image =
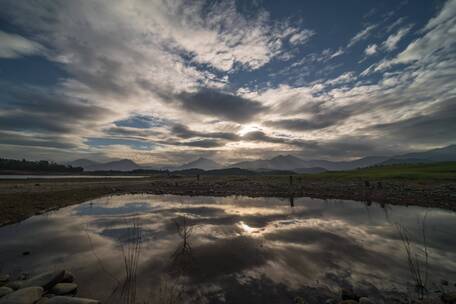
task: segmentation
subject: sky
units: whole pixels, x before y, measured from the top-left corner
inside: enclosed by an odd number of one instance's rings
[[[379,1],[375,0],[268,1],[100,0],[90,1],[42,0],[32,1],[0,0],[0,157],[54,160],[60,162],[83,158],[98,160],[127,158],[143,164],[168,164],[185,162],[201,157],[207,157],[222,163],[290,154],[307,159],[347,160],[367,156],[392,155],[441,147],[456,143],[456,0]]]

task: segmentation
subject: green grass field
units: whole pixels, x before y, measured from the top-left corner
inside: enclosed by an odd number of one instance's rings
[[[300,175],[304,178],[314,179],[318,178],[325,179],[396,179],[431,180],[456,180],[456,162],[441,162],[443,163],[421,164],[409,164],[397,165],[377,166],[348,171],[332,171],[316,174],[308,174]]]

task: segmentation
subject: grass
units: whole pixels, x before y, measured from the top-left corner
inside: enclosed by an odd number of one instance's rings
[[[441,181],[446,180],[456,181],[456,162],[440,162],[442,163],[422,164],[412,164],[376,166],[348,171],[332,171],[315,174],[305,174],[300,176],[307,179],[338,179],[342,180],[347,179],[393,179],[416,180],[437,180]]]
[[[426,220],[427,214],[425,214],[421,223],[422,227],[421,231],[423,244],[421,246],[414,242],[410,241],[410,234],[408,230],[400,224],[396,224],[406,255],[407,259],[408,267],[415,284],[415,289],[421,301],[428,292],[429,261],[429,254],[427,245],[426,230]]]

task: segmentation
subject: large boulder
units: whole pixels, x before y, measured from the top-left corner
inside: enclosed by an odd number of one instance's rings
[[[51,298],[45,303],[48,304],[100,304],[100,302],[96,300],[81,298],[72,297],[60,296],[56,296]]]
[[[33,304],[37,302],[42,296],[43,292],[43,288],[41,287],[28,287],[13,292],[1,298],[0,299],[0,304]]]
[[[43,288],[45,290],[47,290],[51,288],[55,285],[63,280],[65,274],[65,270],[57,270],[59,271],[54,271],[41,274],[33,277],[29,279],[22,282],[21,283],[21,288],[29,287],[34,286],[39,286]]]

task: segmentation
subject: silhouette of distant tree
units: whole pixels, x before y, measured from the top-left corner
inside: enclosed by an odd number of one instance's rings
[[[75,167],[58,164],[54,162],[44,161],[46,160],[34,161],[28,161],[24,159],[20,160],[0,158],[0,170],[25,171],[55,172],[82,172],[83,168],[79,167]]]

